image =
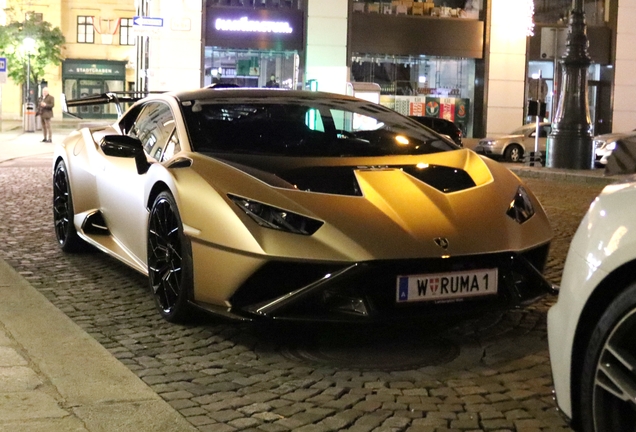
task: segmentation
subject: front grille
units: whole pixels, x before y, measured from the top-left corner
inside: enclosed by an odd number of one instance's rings
[[[524,304],[544,295],[551,288],[540,273],[543,269],[547,258],[548,244],[521,254],[506,253],[450,258],[369,261],[359,263],[351,270],[332,278],[294,300],[288,301],[284,309],[270,311],[277,318],[302,319],[331,319],[340,315],[344,319],[343,314],[330,308],[335,298],[359,299],[364,302],[368,314],[362,319],[378,319],[415,316],[428,317],[457,313],[464,314],[499,308],[507,308]],[[477,297],[450,302],[427,302],[397,303],[396,298],[398,276],[437,273],[447,273],[492,268],[498,268],[498,295]],[[231,300],[234,308],[248,310],[249,306],[267,303],[296,290],[308,286],[324,277],[348,266],[283,262],[270,262],[254,274],[235,294]]]

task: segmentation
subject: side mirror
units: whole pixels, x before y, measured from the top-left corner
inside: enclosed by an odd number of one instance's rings
[[[100,142],[100,146],[105,155],[114,157],[131,158],[135,159],[138,174],[144,174],[148,171],[150,164],[147,159],[141,142],[139,139],[124,135],[105,135]]]

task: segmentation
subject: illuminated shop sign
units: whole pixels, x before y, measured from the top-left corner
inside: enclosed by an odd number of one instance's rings
[[[265,33],[284,33],[288,34],[292,33],[293,29],[287,21],[249,20],[246,16],[239,19],[229,19],[217,18],[215,21],[215,28],[219,31],[242,32]]]

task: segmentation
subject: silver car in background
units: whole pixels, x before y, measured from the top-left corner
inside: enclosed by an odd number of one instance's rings
[[[480,154],[495,158],[502,158],[508,162],[521,162],[526,152],[531,152],[535,150],[536,123],[529,123],[513,131],[507,135],[495,138],[485,138],[479,141],[474,150]],[[539,123],[539,130],[538,151],[545,152],[547,138],[551,131],[551,123]]]
[[[606,166],[610,155],[616,147],[616,142],[621,139],[632,137],[636,137],[636,129],[632,131],[624,133],[612,133],[595,136],[593,140],[595,155],[595,164],[600,167]]]

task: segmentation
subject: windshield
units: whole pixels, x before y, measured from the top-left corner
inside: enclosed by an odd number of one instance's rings
[[[182,108],[194,151],[206,153],[236,153],[275,156],[305,156],[322,157],[345,156],[373,156],[423,154],[459,149],[457,145],[416,122],[382,106],[365,102],[340,99],[312,99],[276,100],[270,102],[262,98],[226,98],[222,101],[206,100],[182,102]]]

